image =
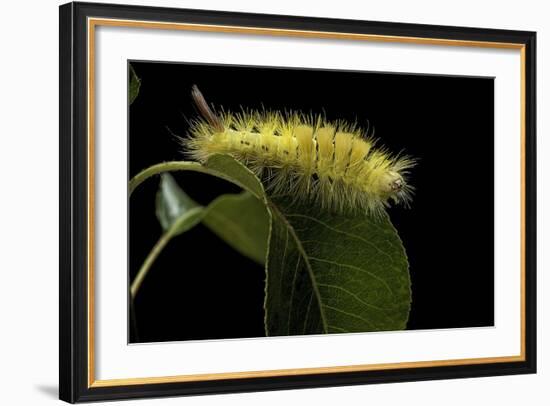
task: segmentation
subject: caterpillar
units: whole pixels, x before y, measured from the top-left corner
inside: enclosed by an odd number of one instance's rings
[[[305,115],[297,112],[259,111],[243,110],[237,113],[223,111],[217,114],[211,109],[199,89],[193,85],[191,95],[201,117],[191,121],[188,137],[182,140],[189,157],[202,163],[214,154],[228,154],[245,165],[261,179],[269,196],[289,196],[298,201],[315,203],[323,209],[341,213],[361,211],[374,216],[380,216],[391,203],[408,205],[412,196],[413,188],[407,181],[409,170],[416,163],[413,158],[399,154],[393,155],[384,148],[376,145],[376,140],[371,136],[366,136],[363,130],[354,123],[326,120],[323,115]]]

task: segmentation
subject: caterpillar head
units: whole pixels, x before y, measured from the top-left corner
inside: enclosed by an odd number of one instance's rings
[[[390,200],[398,204],[402,204],[408,208],[415,188],[408,184],[404,176],[399,172],[395,170],[388,170],[381,178],[380,188],[383,194],[382,198],[386,200],[386,205],[389,199]]]
[[[386,183],[386,189],[389,194],[397,193],[402,190],[405,185],[405,182],[403,178],[398,172],[392,171],[388,171],[388,172],[384,180]]]
[[[380,188],[383,193],[388,197],[394,197],[398,196],[401,192],[405,190],[407,186],[405,180],[401,174],[397,172],[392,170],[388,170],[381,176],[380,183]]]

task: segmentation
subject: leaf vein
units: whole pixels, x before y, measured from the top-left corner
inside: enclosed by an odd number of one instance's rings
[[[370,307],[382,312],[386,315],[385,311],[390,309],[385,309],[363,300],[358,296],[354,293],[342,287],[336,285],[323,283],[319,283],[319,286],[323,286],[340,290],[351,296],[361,303],[368,307]]]
[[[393,296],[393,292],[391,288],[387,283],[387,282],[382,279],[373,273],[367,270],[353,265],[347,264],[342,264],[337,262],[324,259],[315,257],[309,257],[310,260],[327,263],[340,267],[348,268],[353,269],[366,274],[377,280],[383,284]]]
[[[345,333],[349,333],[351,332],[343,328],[342,328],[332,325],[327,326],[331,329],[340,331],[340,332]]]
[[[363,242],[372,247],[379,252],[385,256],[393,263],[393,258],[379,247],[375,244],[357,235],[346,232],[333,227],[329,225],[322,221],[310,216],[301,214],[286,214],[287,217],[300,217],[308,219],[321,225],[332,231],[345,235],[351,238],[357,239]]]
[[[296,279],[298,272],[300,262],[301,258],[299,256],[297,262],[296,260],[296,265],[293,278],[291,291],[290,298],[288,314],[287,333],[289,336],[290,334],[290,323],[292,312],[294,296],[295,291]]]
[[[327,327],[328,325],[326,317],[323,310],[323,304],[321,300],[321,296],[319,292],[315,275],[307,254],[299,239],[294,230],[293,227],[285,217],[278,209],[275,205],[271,204],[272,211],[277,215],[286,226],[287,230],[292,236],[294,240],[297,249],[301,256],[303,257],[305,265],[311,280],[311,284],[319,305],[319,309],[324,332],[328,332]]]
[[[374,329],[376,329],[376,326],[370,321],[356,314],[348,312],[345,311],[335,307],[327,305],[324,305],[325,308],[332,310],[336,312],[344,314],[354,318],[356,318],[368,324],[369,325]]]

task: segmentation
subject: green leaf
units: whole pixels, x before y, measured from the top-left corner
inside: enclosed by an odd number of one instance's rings
[[[171,175],[166,173],[161,175],[161,179],[159,188],[156,199],[156,215],[164,231],[166,232],[170,231],[172,236],[178,235],[200,222],[203,214],[203,207],[198,204],[189,197],[177,184]]]
[[[194,201],[181,189],[172,176],[163,172],[156,200],[156,215],[164,231],[169,233],[173,237],[187,231],[202,221],[206,226],[229,245],[242,254],[261,264],[265,263],[269,230],[269,216],[265,204],[261,202],[253,195],[247,191],[237,194],[228,194],[220,196],[213,201],[205,208]],[[230,172],[231,164],[225,166],[225,171],[235,174],[241,183],[247,183],[247,172],[240,174],[239,167],[236,167]],[[248,182],[250,187],[256,187],[253,183]]]
[[[156,259],[172,238],[192,228],[202,220],[205,211],[204,208],[196,203],[180,189],[170,174],[164,173],[161,177],[160,187],[156,197],[156,215],[163,229],[163,233],[158,241],[153,247],[147,256],[131,284],[130,289],[131,298],[135,298],[145,278]]]
[[[135,189],[144,181],[155,175],[167,172],[180,171],[189,171],[208,174],[223,179],[232,183],[251,193],[259,199],[267,204],[266,197],[263,186],[258,178],[247,168],[242,164],[231,157],[227,155],[218,154],[210,157],[204,165],[197,162],[181,161],[177,161],[165,162],[148,167],[140,172],[129,181],[129,193],[132,194]]]
[[[332,333],[345,333],[405,329],[408,318],[411,296],[407,257],[402,244],[388,217],[376,220],[364,215],[347,216],[324,212],[309,206],[291,205],[284,201],[277,201],[278,206],[272,205],[273,221],[269,252],[265,308],[266,312],[266,332],[268,336]]]
[[[242,254],[263,265],[265,262],[267,250],[267,243],[269,235],[269,215],[265,205],[249,192],[245,191],[240,194],[231,195],[229,194],[220,196],[209,205],[204,216],[203,223],[229,245]]]
[[[387,216],[377,219],[361,214],[346,216],[325,212],[312,205],[292,205],[281,199],[271,202],[267,201],[260,181],[243,165],[226,155],[218,155],[212,157],[204,166],[216,176],[229,180],[260,197],[268,205],[272,218],[268,258],[266,266],[267,281],[265,305],[266,334],[270,336],[285,335],[379,331],[405,329],[408,318],[411,299],[410,280],[407,260],[404,248],[395,229]],[[213,231],[220,235],[226,235],[226,241],[238,241],[220,221]],[[240,210],[236,207],[232,214],[238,215]],[[247,221],[246,214],[237,221]],[[266,233],[267,224],[259,234]]]
[[[130,105],[132,104],[138,95],[140,89],[141,83],[141,82],[131,64],[129,66],[129,101]]]
[[[237,185],[246,190],[262,201],[266,201],[265,191],[261,182],[250,170],[230,156],[221,154],[217,154],[210,157],[205,164],[205,167],[210,169],[215,176],[225,179]]]
[[[211,174],[232,181],[242,187],[246,186],[257,193],[263,193],[263,188],[249,170],[236,161],[231,162],[222,158],[212,160],[213,168],[208,168],[192,162],[175,162],[156,165],[143,171],[130,181],[129,187],[130,193],[144,180],[156,174],[161,174],[161,179],[156,198],[156,215],[163,229],[163,234],[147,256],[130,286],[131,297],[135,298],[143,282],[156,259],[172,238],[187,231],[202,221],[231,246],[243,254],[262,264],[265,263],[269,225],[269,216],[264,203],[259,202],[257,198],[247,191],[237,195],[222,195],[216,199],[206,208],[193,201],[178,185],[171,175],[160,169],[173,168]],[[217,172],[219,167],[225,172]]]

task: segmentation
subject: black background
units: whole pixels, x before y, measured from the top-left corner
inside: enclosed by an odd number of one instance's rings
[[[190,98],[191,84],[197,84],[209,102],[229,110],[264,107],[275,110],[289,109],[315,113],[324,111],[328,119],[358,120],[365,128],[369,121],[381,143],[396,152],[402,150],[420,160],[411,177],[416,193],[410,209],[390,208],[390,216],[402,239],[409,258],[413,297],[408,329],[421,329],[490,326],[494,323],[493,224],[494,209],[493,152],[494,89],[492,78],[482,78],[397,74],[140,62],[131,64],[142,81],[140,93],[129,109],[129,177],[150,165],[165,161],[183,159],[183,152],[174,135],[185,136],[188,126],[186,119],[197,115]],[[136,298],[134,328],[130,328],[130,342],[143,342],[264,336],[263,313],[264,272],[262,267],[236,253],[201,225],[171,241],[152,267]],[[153,210],[158,177],[141,184],[129,201],[129,272],[132,279],[162,232]],[[238,191],[237,187],[208,176],[188,173],[175,173],[177,181],[191,197],[204,205],[221,193]]]

